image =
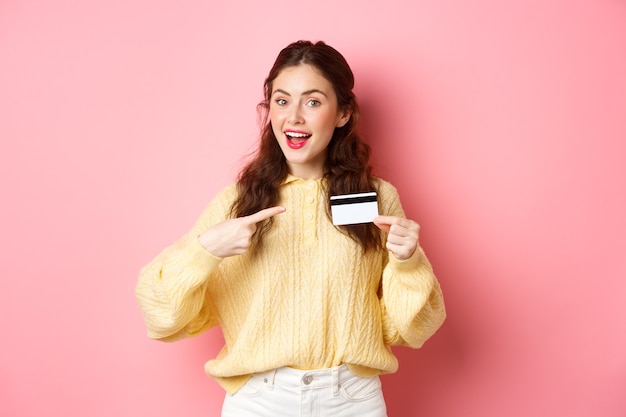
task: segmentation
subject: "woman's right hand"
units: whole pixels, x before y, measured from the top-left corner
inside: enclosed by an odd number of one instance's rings
[[[217,257],[224,258],[245,253],[249,247],[253,236],[257,228],[257,223],[270,218],[285,211],[285,208],[281,206],[276,206],[261,210],[251,215],[232,219],[228,219],[210,227],[198,237],[199,242],[208,252]]]

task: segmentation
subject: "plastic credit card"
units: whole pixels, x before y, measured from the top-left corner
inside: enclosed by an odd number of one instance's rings
[[[334,225],[340,225],[366,223],[370,223],[378,214],[377,192],[367,192],[365,193],[349,194],[343,195],[331,196],[330,199],[332,220]]]

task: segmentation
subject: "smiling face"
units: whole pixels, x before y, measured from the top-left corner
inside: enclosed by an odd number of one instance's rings
[[[327,153],[327,147],[333,136],[335,128],[344,126],[350,120],[350,112],[339,109],[336,95],[331,83],[318,72],[314,67],[306,64],[285,67],[273,81],[269,109],[269,114],[273,132],[286,159],[289,171],[292,175],[306,179],[319,178],[323,175],[323,169]]]

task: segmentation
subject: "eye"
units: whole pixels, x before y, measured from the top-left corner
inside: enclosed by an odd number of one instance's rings
[[[284,99],[282,98],[280,98],[275,100],[276,104],[280,106],[283,106],[287,104],[287,101]]]
[[[316,107],[320,105],[321,103],[321,102],[315,99],[310,99],[307,103],[308,106],[312,107]]]

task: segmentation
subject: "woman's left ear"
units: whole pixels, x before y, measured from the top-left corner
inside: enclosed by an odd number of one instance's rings
[[[352,109],[345,109],[345,110],[341,112],[336,125],[337,128],[340,128],[346,125],[350,119],[352,113]]]

